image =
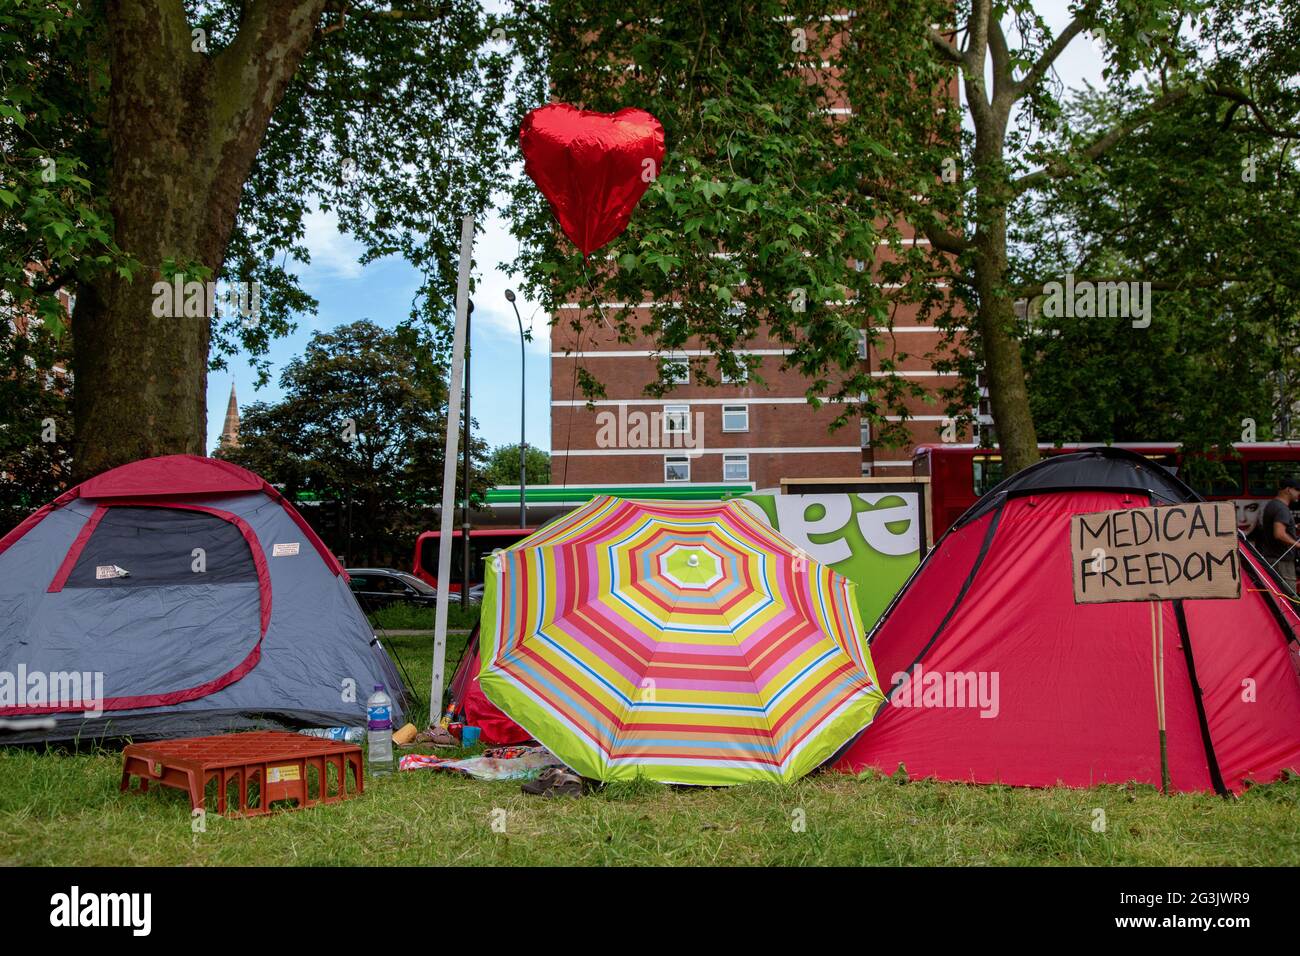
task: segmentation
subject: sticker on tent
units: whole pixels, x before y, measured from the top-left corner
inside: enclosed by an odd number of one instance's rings
[[[1235,511],[1231,502],[1203,502],[1072,515],[1071,536],[1075,603],[1182,599],[1239,598],[1242,580]]]
[[[272,553],[273,557],[290,556],[295,556],[299,554],[300,542],[292,542],[290,543],[274,543]]]
[[[96,579],[101,580],[125,577],[129,576],[129,571],[113,564],[105,566],[96,566]]]

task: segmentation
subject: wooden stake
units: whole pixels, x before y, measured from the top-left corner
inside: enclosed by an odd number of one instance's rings
[[[1162,602],[1158,600],[1149,601],[1151,611],[1153,650],[1153,669],[1161,763],[1161,780],[1163,793],[1169,794],[1170,789],[1170,777],[1168,759],[1165,699],[1163,623],[1163,611]]]

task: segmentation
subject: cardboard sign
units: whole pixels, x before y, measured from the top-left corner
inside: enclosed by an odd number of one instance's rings
[[[1093,603],[1173,599],[1237,598],[1240,594],[1241,571],[1235,511],[1230,501],[1116,510],[1071,516],[1071,540],[1075,603]]]

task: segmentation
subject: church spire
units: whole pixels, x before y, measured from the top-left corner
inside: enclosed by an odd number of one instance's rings
[[[235,449],[240,447],[239,438],[240,419],[234,382],[232,382],[228,406],[222,431],[219,441],[219,449]]]

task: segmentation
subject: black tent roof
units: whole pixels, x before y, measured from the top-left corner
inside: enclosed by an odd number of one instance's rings
[[[1077,452],[1049,457],[1005,479],[982,496],[952,527],[959,527],[995,509],[1006,499],[1025,495],[1080,490],[1123,490],[1150,496],[1153,502],[1169,504],[1204,500],[1200,496],[1165,467],[1129,450],[1108,446],[1099,446]]]

